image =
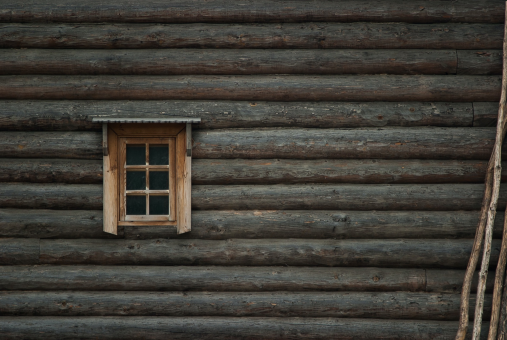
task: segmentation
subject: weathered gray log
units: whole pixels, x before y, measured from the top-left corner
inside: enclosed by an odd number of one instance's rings
[[[4,238],[0,238],[0,265],[11,265],[34,264],[38,264],[40,251],[39,244],[39,239],[24,239]]]
[[[426,287],[425,269],[363,268],[288,267],[224,267],[132,266],[0,266],[0,290],[69,290],[106,291],[233,291],[238,292],[259,291],[424,291]],[[438,273],[449,270],[432,270],[436,273],[430,289],[434,292],[445,289],[451,284],[458,287],[463,278],[464,271],[455,271],[454,280],[438,281]]]
[[[389,340],[402,339],[425,340],[450,339],[454,334],[458,323],[453,321],[404,320],[377,320],[328,318],[244,317],[225,318],[221,317],[151,317],[6,317],[0,318],[0,335],[4,340],[57,339],[138,339],[162,340],[169,339],[225,339],[230,340],[277,339],[330,339]],[[483,325],[485,331],[490,325]]]
[[[503,53],[502,50],[456,50],[458,61],[457,74],[462,75],[496,75],[502,73],[502,57]]]
[[[360,268],[332,267],[224,267],[132,266],[44,266],[0,266],[0,290],[45,290],[130,291],[234,291],[238,292],[261,291],[414,291],[460,293],[465,270],[434,269]],[[486,287],[490,293],[493,288],[494,276],[491,272]],[[475,291],[477,284],[477,275],[472,283],[472,291]]]
[[[425,183],[483,183],[486,173],[487,161],[466,161],[402,160],[335,160],[331,159],[323,160],[302,160],[258,159],[253,160],[241,159],[195,159],[192,165],[192,183],[207,185],[242,184],[335,183],[377,184],[396,183],[402,184]],[[21,177],[24,172],[24,164],[17,164],[14,159],[6,162],[10,167],[0,165],[0,182],[4,176],[11,178],[16,174]],[[39,171],[32,169],[31,177],[42,176]],[[504,170],[504,180],[507,180],[507,170]],[[66,177],[62,176],[55,181],[61,181]],[[96,176],[97,182],[102,180]],[[29,177],[28,172],[24,177]]]
[[[15,183],[2,183],[0,193],[0,208],[49,209],[83,210],[98,209],[102,209],[102,200],[103,194],[102,185],[54,184],[35,184]]]
[[[103,181],[102,164],[102,160],[57,159],[21,159],[2,159],[0,163],[0,182],[22,182],[45,183],[60,183],[83,184],[101,184]],[[479,171],[479,175],[483,169],[474,171]],[[473,171],[471,167],[469,170]]]
[[[442,184],[412,185],[404,184],[388,185],[320,184],[302,185],[295,184],[291,185],[266,185],[192,186],[192,209],[197,210],[346,210],[420,210],[433,211],[476,210],[480,208],[483,189],[483,184]],[[102,185],[12,183],[4,183],[0,192],[0,208],[90,210],[102,208]],[[507,188],[501,190],[499,209],[507,203]]]
[[[341,130],[325,129],[313,130],[295,129],[207,130],[201,130],[194,133],[193,158],[295,158],[304,159],[335,158],[380,158],[393,159],[397,158],[438,159],[489,159],[493,145],[495,133],[495,128],[470,129],[440,128],[380,129],[361,129]]]
[[[441,212],[434,211],[428,212],[417,211],[403,212],[379,211],[258,211],[192,211],[192,232],[178,235],[174,227],[154,226],[148,228],[131,226],[125,227],[125,238],[130,239],[174,238],[183,239],[211,239],[215,240],[237,238],[247,239],[282,238],[323,239],[327,238],[342,239],[379,239],[400,238],[415,239],[470,238],[474,237],[479,215],[479,211]],[[494,238],[501,238],[503,225],[503,214],[499,213],[495,223]],[[13,233],[11,237],[24,237],[17,233]]]
[[[193,211],[192,216],[192,232],[178,235],[174,226],[126,227],[124,235],[122,226],[118,227],[118,236],[110,235],[102,231],[102,211],[85,211],[10,209],[0,209],[0,237],[31,238],[56,238],[61,239],[84,238],[112,238],[123,237],[131,239],[175,238],[190,239],[204,239],[223,240],[233,238],[251,239],[274,238],[290,238],[313,239],[368,239],[411,238],[415,239],[426,238],[473,238],[479,215],[479,211],[443,212],[433,212],[413,211],[408,212],[372,211],[213,211]],[[501,238],[503,214],[499,212],[494,231],[494,238]]]
[[[167,240],[163,239],[151,240],[84,240],[40,240],[40,263],[56,265],[84,264],[107,265],[180,265],[273,266],[281,265],[296,266],[334,266],[407,268],[418,267],[441,268],[466,268],[471,251],[473,240],[327,240],[271,239],[246,240],[238,239],[221,241],[217,240]],[[500,247],[500,240],[494,240],[491,257],[493,262],[498,258]],[[13,239],[10,243],[24,242],[25,239]]]
[[[172,23],[185,23],[202,22],[217,23],[232,22],[286,22],[325,21],[352,22],[356,21],[391,22],[400,21],[418,23],[457,22],[502,23],[504,18],[501,3],[497,1],[481,1],[461,0],[457,3],[433,2],[416,3],[401,1],[343,1],[337,2],[321,0],[310,3],[289,0],[279,1],[232,2],[225,0],[216,0],[203,2],[194,0],[188,1],[158,1],[154,0],[139,2],[125,0],[106,3],[99,1],[75,2],[70,0],[35,3],[23,0],[4,4],[0,13],[0,21],[7,22],[71,22],[80,23],[89,22]]]
[[[465,270],[458,270],[448,269],[444,270],[426,269],[426,281],[425,292],[445,292],[458,294],[461,292],[465,274]],[[489,272],[487,277],[486,288],[486,292],[492,292],[494,284],[494,272]],[[479,272],[478,271],[473,275],[472,286],[472,291],[476,291],[478,282],[478,276]]]
[[[487,161],[468,161],[396,160],[297,160],[263,159],[248,160],[242,159],[225,159],[219,160],[195,159],[192,164],[192,183],[196,185],[255,184],[331,183],[377,184],[452,183],[484,183]],[[2,159],[0,166],[0,182],[64,183],[75,184],[102,184],[102,160],[52,159]],[[507,172],[503,179],[507,181]]]
[[[275,210],[409,210],[445,211],[454,210],[480,210],[483,195],[484,185],[478,184],[468,184],[386,185],[320,184],[309,184],[307,185],[268,185],[194,186],[192,192],[192,208],[198,210],[254,210],[258,209]],[[501,211],[507,202],[507,189],[502,187],[498,206]]]
[[[473,127],[492,127],[496,126],[498,114],[498,106],[499,106],[498,102],[473,102],[474,110],[474,120]]]
[[[359,159],[365,158],[404,159],[412,158],[419,159],[456,159],[487,160],[494,144],[495,128],[421,128],[318,129],[225,129],[196,131],[193,135],[193,157],[212,159],[235,158],[269,159]],[[10,131],[0,133],[0,157],[17,158],[77,158],[100,159],[102,150],[101,143],[101,132],[27,132],[21,133]]]
[[[248,76],[70,76],[21,76],[0,76],[0,99],[67,99],[71,100],[84,99],[118,100],[248,100],[297,101],[453,101],[461,102],[478,101],[494,101],[499,98],[501,87],[501,76],[446,76],[368,75],[356,76],[352,75],[320,76],[287,75],[275,76],[270,75]]]
[[[188,24],[184,25],[124,24],[19,24],[0,24],[0,48],[81,48],[90,49],[113,48],[140,48],[144,49],[167,48],[227,48],[292,49],[296,48],[313,49],[325,48],[370,49],[502,49],[503,24],[422,24],[388,23],[314,23],[295,23],[260,24]]]
[[[502,50],[392,50],[387,49],[373,50],[300,50],[213,50],[193,49],[175,50],[171,49],[135,50],[86,50],[15,49],[3,51],[0,57],[0,75],[24,74],[41,75],[178,75],[205,74],[230,75],[265,74],[449,74],[472,75],[496,75],[502,73]]]
[[[86,292],[2,291],[0,295],[0,316],[187,316],[245,316],[260,317],[264,316],[275,317],[326,317],[427,320],[458,320],[460,304],[459,294],[445,294],[402,292],[381,293],[333,292],[254,292],[247,293],[189,292]],[[485,300],[485,318],[490,313],[492,296],[488,295]]]
[[[86,211],[80,210],[53,210],[35,209],[31,210],[23,209],[0,209],[0,237],[29,238],[60,238],[64,239],[71,238],[123,238],[123,227],[118,226],[118,236],[104,232],[102,220],[103,216],[103,212],[99,210]]]
[[[57,132],[46,131],[42,132],[27,132],[23,133],[17,132],[2,132],[0,138],[0,157],[42,158],[50,158],[52,157],[61,158],[102,159],[102,154],[99,147],[102,142],[101,134],[96,132]]]
[[[333,128],[343,128],[393,126],[447,126],[451,127],[472,126],[474,116],[472,103],[412,102],[375,102],[351,103],[329,102],[299,102],[295,103],[265,102],[197,101],[93,101],[5,100],[0,102],[2,109],[0,113],[0,130],[101,130],[101,124],[91,124],[92,117],[151,118],[167,118],[173,116],[198,117],[202,119],[201,124],[194,124],[196,128],[298,127]]]
[[[192,75],[206,74],[229,75],[268,74],[457,74],[456,50],[308,50],[214,50],[191,49],[177,50],[173,49],[137,50],[84,50],[14,49],[2,51],[0,55],[0,75],[28,74],[41,75]],[[462,74],[498,74],[495,69],[491,70],[491,65],[482,63],[475,71]]]

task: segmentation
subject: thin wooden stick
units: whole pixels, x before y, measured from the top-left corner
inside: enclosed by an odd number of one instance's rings
[[[475,313],[473,339],[477,339],[480,334],[480,326],[482,322],[482,313],[484,301],[484,294],[487,272],[489,264],[489,257],[491,250],[492,227],[496,212],[501,176],[501,150],[503,141],[505,134],[505,112],[507,81],[506,65],[504,61],[504,69],[502,81],[502,91],[498,114],[497,133],[494,148],[488,166],[485,183],[485,191],[481,211],[481,215],[476,234],[470,258],[465,275],[461,298],[460,319],[456,340],[464,340],[467,332],[469,315],[468,316],[470,290],[473,277],[479,257],[485,230],[485,243],[481,268]],[[504,34],[504,51],[507,51],[507,45]],[[507,30],[507,26],[504,26],[504,32]]]
[[[481,211],[481,215],[477,229],[471,254],[465,274],[461,295],[460,318],[458,331],[455,340],[464,340],[467,332],[469,320],[469,299],[472,282],[479,256],[488,214],[488,210],[491,200],[493,169],[491,160],[490,160],[486,174],[485,185],[485,189]]]
[[[472,340],[478,340],[480,336],[484,301],[484,296],[491,252],[491,244],[492,240],[494,219],[495,219],[501,180],[501,150],[504,137],[504,118],[505,96],[503,91],[502,96],[502,103],[499,112],[497,127],[497,133],[494,151],[493,185],[491,198],[487,216],[487,221],[485,229],[483,252],[481,268],[479,275],[479,282],[477,292],[475,314]]]
[[[504,228],[502,238],[502,242],[500,254],[496,271],[494,287],[492,310],[488,340],[495,340],[497,336],[497,333],[499,325],[499,320],[502,301],[502,291],[505,272],[505,266],[507,262],[507,215],[504,219]]]
[[[507,340],[507,277],[506,277],[504,282],[504,286],[503,291],[501,302],[501,311],[499,321],[499,330],[497,338],[497,340]]]

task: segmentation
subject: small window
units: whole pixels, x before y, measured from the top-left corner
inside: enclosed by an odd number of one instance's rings
[[[155,123],[139,120],[94,118],[93,122],[103,122],[104,176],[104,232],[116,234],[118,225],[152,226],[157,225],[174,225],[180,234],[191,230],[191,123],[201,121],[195,118],[173,118],[159,121]]]

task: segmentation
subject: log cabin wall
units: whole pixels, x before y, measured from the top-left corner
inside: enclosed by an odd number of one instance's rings
[[[0,16],[0,338],[9,339],[454,339],[459,315],[459,295],[479,215],[486,164],[493,146],[501,79],[504,1],[375,1],[224,1],[118,1],[110,5],[97,1],[1,2]],[[102,232],[102,184],[101,125],[91,123],[93,117],[127,117],[201,116],[203,122],[195,128],[193,152],[192,232],[178,236],[174,227],[120,227],[118,237]],[[503,214],[498,214],[491,261],[497,261]],[[503,188],[498,209],[505,209],[507,194]],[[491,305],[491,296],[486,297],[486,315]]]

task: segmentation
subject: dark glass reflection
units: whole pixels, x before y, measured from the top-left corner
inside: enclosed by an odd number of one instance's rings
[[[146,215],[146,196],[136,196],[128,195],[126,199],[126,214],[129,215]]]
[[[169,188],[169,172],[167,171],[150,171],[149,176],[150,176],[149,187],[150,190],[168,190]]]
[[[169,163],[169,150],[167,145],[150,145],[149,150],[149,164],[152,165],[168,165]]]
[[[127,171],[126,189],[129,190],[146,190],[146,172],[144,171]]]
[[[150,215],[169,215],[169,196],[150,196],[149,208],[150,210]]]
[[[126,150],[126,164],[129,165],[145,165],[146,163],[146,149],[144,145],[143,146],[139,146],[127,145]]]

